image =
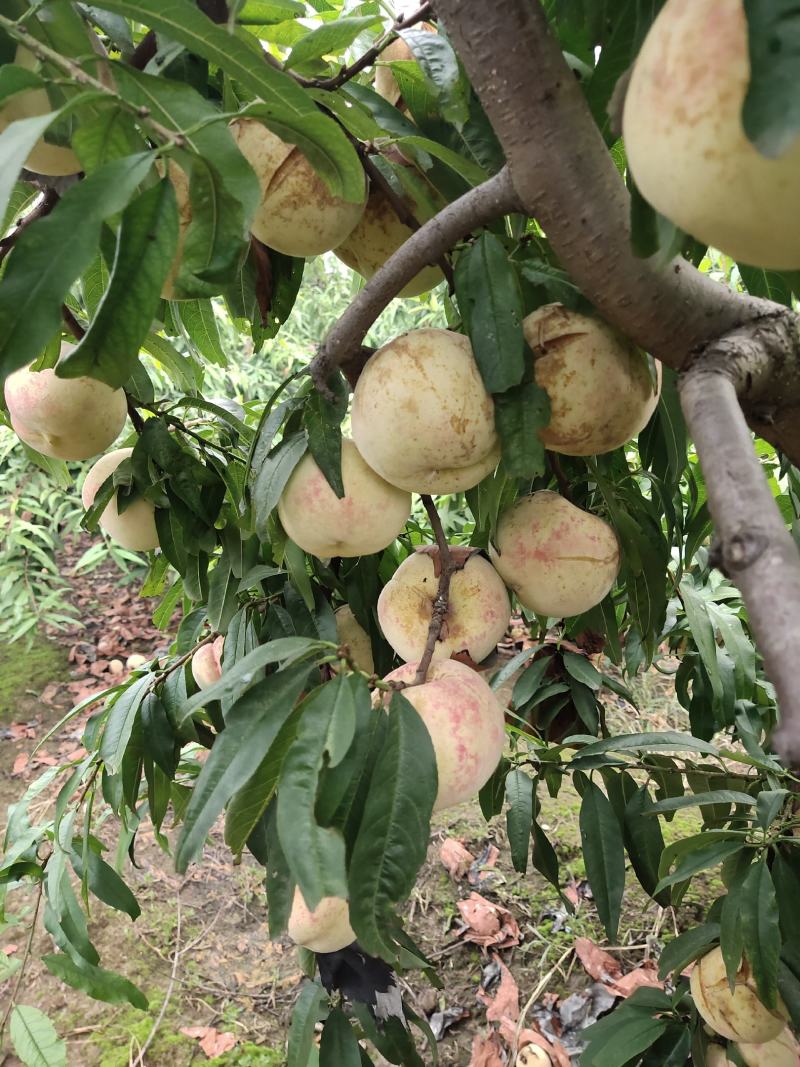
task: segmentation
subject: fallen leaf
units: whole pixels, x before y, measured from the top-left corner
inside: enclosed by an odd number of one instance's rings
[[[14,761],[12,769],[12,776],[19,776],[29,763],[30,757],[28,753],[22,752],[17,755]]]
[[[494,845],[489,844],[479,858],[473,862],[469,871],[468,880],[470,884],[479,885],[486,881],[491,880],[493,876],[491,870],[495,865],[500,854],[499,849]]]
[[[8,956],[12,955],[18,951],[18,945],[14,944],[10,944],[5,946],[4,946],[2,950],[5,955]]]
[[[233,1049],[237,1042],[236,1036],[231,1032],[220,1032],[214,1027],[197,1026],[181,1028],[180,1033],[190,1038],[199,1038],[200,1047],[208,1058],[212,1059]]]
[[[516,921],[508,909],[492,903],[478,893],[472,892],[467,900],[459,901],[457,905],[463,919],[467,923],[468,929],[464,934],[464,940],[478,944],[485,948],[491,945],[500,948],[505,948],[517,945],[520,937],[519,928]]]
[[[471,1056],[468,1067],[506,1067],[507,1061],[503,1053],[503,1046],[498,1034],[494,1032],[490,1036],[485,1038],[477,1034],[473,1039]]]
[[[469,869],[475,858],[464,846],[462,842],[453,838],[448,838],[442,843],[439,854],[439,858],[453,879],[462,879]]]
[[[663,984],[658,978],[656,964],[652,961],[645,961],[642,965],[626,974],[611,985],[612,990],[618,993],[621,997],[626,998],[639,988],[647,986],[657,988],[663,988]]]
[[[622,969],[617,959],[603,950],[588,938],[577,938],[575,942],[575,952],[587,973],[596,981],[601,981],[609,985],[622,976]]]
[[[516,982],[511,973],[499,957],[493,956],[500,969],[500,982],[493,998],[482,989],[478,989],[478,997],[487,1007],[487,1020],[491,1022],[499,1022],[505,1018],[515,1022],[519,1015],[519,990]]]

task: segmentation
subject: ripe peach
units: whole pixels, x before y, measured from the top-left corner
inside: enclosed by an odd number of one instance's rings
[[[340,245],[349,235],[363,214],[367,198],[366,177],[363,198],[355,204],[333,196],[325,183],[302,152],[295,146],[284,142],[256,120],[244,118],[235,121],[231,128],[240,150],[256,172],[261,182],[262,200],[252,225],[252,234],[266,245],[288,255],[306,257],[323,253]]]
[[[193,655],[191,661],[191,669],[195,682],[201,690],[207,689],[221,678],[222,670],[222,657],[224,645],[224,636],[220,635],[212,642],[201,646]]]
[[[335,556],[351,557],[370,554],[386,548],[402,530],[410,514],[410,494],[389,484],[366,463],[353,442],[346,438],[342,443],[342,474],[345,496],[339,500],[309,451],[294,469],[279,501],[278,510],[282,524],[289,537],[305,551],[320,558]]]
[[[336,256],[366,279],[370,279],[384,263],[414,232],[400,220],[385,194],[375,189],[369,196],[364,214],[346,240],[334,250]],[[426,266],[397,295],[401,297],[413,297],[429,290],[441,282],[443,277],[441,269],[435,266]],[[408,199],[408,205],[419,223],[430,220],[434,211],[415,200]]]
[[[133,551],[153,550],[159,546],[155,522],[154,505],[142,497],[138,498],[121,514],[117,511],[117,499],[115,494],[101,515],[99,524],[121,547]],[[106,453],[91,467],[85,478],[82,489],[82,500],[85,508],[90,507],[100,487],[119,465],[132,454],[133,448],[123,448]]]
[[[692,971],[690,979],[691,993],[698,1011],[704,1020],[721,1036],[737,1042],[752,1044],[771,1042],[785,1030],[787,1015],[785,1007],[780,1000],[778,1010],[773,1012],[763,1005],[756,995],[755,985],[749,966],[745,959],[737,973],[733,994],[729,986],[725,965],[720,948],[715,948],[699,960]]]
[[[520,1050],[517,1057],[515,1067],[552,1067],[552,1059],[544,1049],[534,1044],[529,1044]]]
[[[349,906],[345,899],[337,897],[324,897],[313,911],[309,910],[300,890],[296,887],[291,912],[288,923],[288,934],[295,943],[314,952],[324,953],[337,951],[351,944],[356,938],[349,922]]]
[[[502,579],[487,559],[476,553],[469,557],[462,569],[453,572],[450,582],[447,613],[434,652],[434,658],[448,658],[454,653],[466,651],[476,663],[486,658],[504,635],[511,613],[509,597]],[[410,555],[398,568],[379,596],[377,607],[379,621],[386,639],[402,660],[419,660],[424,650],[438,587],[434,556],[438,564],[438,551],[425,549]]]
[[[391,484],[420,493],[453,493],[471,488],[496,467],[501,454],[494,424],[494,404],[482,381],[468,338],[444,329],[425,328],[409,331],[386,344],[368,359],[354,390],[351,416],[353,437],[366,462]]]
[[[403,694],[417,710],[431,735],[438,771],[438,791],[434,810],[441,810],[472,798],[490,777],[496,768],[502,754],[505,734],[503,709],[495,695],[480,674],[458,661],[441,659],[434,661],[429,668],[426,682],[403,689]],[[386,681],[413,682],[418,663],[407,663],[386,675]],[[384,694],[384,700],[388,704],[388,694]]]
[[[22,441],[44,455],[63,460],[83,460],[102,452],[111,445],[123,429],[127,416],[126,398],[123,389],[113,389],[103,382],[89,377],[59,378],[53,368],[35,372],[26,367],[11,374],[6,380],[4,392],[12,427]],[[76,346],[64,343],[61,350],[62,357]]]
[[[601,320],[574,312],[555,302],[541,307],[526,317],[523,324],[525,338],[533,353],[536,382],[547,391],[551,406],[551,418],[547,427],[538,434],[548,449],[563,454],[577,456],[600,454],[617,448],[639,433],[648,422],[658,404],[662,367],[657,363],[657,382],[653,382],[646,358],[640,350]]]
[[[540,491],[521,498],[507,511],[500,516],[493,545],[489,546],[490,558],[502,578],[516,593],[521,605],[542,615],[554,618],[570,617],[588,610],[602,600],[612,587],[619,569],[619,547],[614,531],[605,521],[577,507],[555,492]]]
[[[371,644],[369,636],[357,620],[350,606],[346,604],[338,608],[334,613],[338,642],[348,647],[351,659],[356,669],[370,675],[374,673],[374,663]]]
[[[800,140],[795,140],[779,158],[766,158],[746,137],[742,121],[742,109],[750,78],[747,24],[743,0],[669,0],[652,26],[635,62],[624,105],[623,130],[629,166],[643,196],[672,222],[695,237],[748,264],[781,270],[800,268]]]
[[[778,1037],[771,1041],[759,1044],[738,1044],[738,1050],[747,1067],[797,1067],[800,1062],[800,1046],[792,1033],[787,1027]]]

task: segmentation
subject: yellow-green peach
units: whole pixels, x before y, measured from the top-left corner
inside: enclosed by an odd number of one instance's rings
[[[146,551],[156,549],[159,545],[155,521],[155,506],[141,496],[120,514],[117,508],[117,498],[115,493],[100,517],[99,526],[120,546],[131,551]],[[87,474],[82,487],[82,500],[85,508],[90,507],[98,490],[119,465],[132,454],[133,448],[123,448],[106,453],[91,468]]]

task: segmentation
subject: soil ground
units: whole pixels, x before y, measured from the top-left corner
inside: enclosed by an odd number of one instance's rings
[[[123,973],[147,994],[150,1011],[98,1003],[60,984],[36,959],[50,948],[50,939],[39,927],[17,1001],[46,1011],[67,1043],[69,1067],[128,1067],[147,1043],[144,1063],[150,1067],[183,1067],[208,1061],[198,1039],[181,1030],[207,1027],[236,1038],[236,1048],[212,1060],[221,1067],[276,1067],[283,1062],[288,1018],[302,978],[296,954],[288,942],[269,942],[262,871],[250,856],[234,867],[219,827],[212,835],[202,862],[181,878],[146,827],[138,834],[135,869],[125,860],[125,877],[136,893],[143,912],[135,923],[93,900],[90,933],[105,966]],[[477,997],[482,985],[499,974],[492,955],[465,941],[458,903],[477,890],[486,900],[507,908],[520,928],[519,945],[493,953],[508,967],[518,987],[521,1006],[535,993],[529,1012],[593,985],[571,948],[580,936],[611,950],[626,972],[656,955],[663,941],[697,920],[718,888],[712,880],[695,880],[678,914],[649,902],[630,872],[618,946],[607,945],[585,882],[578,827],[579,797],[566,786],[556,799],[545,800],[541,819],[558,850],[563,882],[580,907],[568,916],[556,892],[536,871],[518,875],[511,866],[503,817],[486,824],[475,804],[452,809],[435,818],[428,858],[407,907],[408,931],[439,967],[443,988],[436,991],[419,974],[404,979],[407,995],[419,1014],[458,1020],[439,1041],[440,1063],[467,1067],[475,1034],[487,1034],[486,1004]],[[24,756],[77,699],[116,679],[114,659],[136,652],[149,656],[169,640],[148,621],[153,604],[136,598],[135,585],[120,589],[119,574],[110,563],[74,581],[73,598],[81,610],[82,629],[53,639],[40,637],[30,649],[20,643],[0,652],[0,807],[3,812],[50,761],[59,762],[79,748],[84,719],[68,724],[26,765]],[[608,711],[616,728],[682,728],[686,723],[666,680],[652,672],[636,683],[640,713],[611,695]],[[23,956],[33,901],[31,888],[18,888],[7,894],[5,927],[0,927],[0,968]],[[476,859],[497,857],[490,867],[472,869],[480,884],[450,877],[438,854],[446,839],[457,838]],[[680,816],[665,827],[668,841],[697,829],[692,816]],[[99,830],[112,855],[116,844],[113,821]],[[18,978],[12,974],[0,987],[3,1011]],[[19,1064],[8,1046],[0,1066]],[[71,547],[64,567],[80,553],[80,546]]]

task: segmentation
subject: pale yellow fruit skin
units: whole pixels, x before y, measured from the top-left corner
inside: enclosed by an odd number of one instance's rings
[[[393,105],[397,104],[401,95],[398,84],[389,66],[377,65],[375,70],[374,81],[374,88],[377,93]],[[413,52],[402,38],[399,37],[381,52],[379,64],[413,60]]]
[[[577,507],[558,494],[550,491],[540,491],[521,498],[499,518],[494,544],[489,546],[490,558],[501,577],[515,592],[522,605],[538,614],[554,618],[572,617],[588,610],[602,600],[611,589],[619,569],[619,546],[613,529],[603,520]]]
[[[503,707],[480,674],[458,661],[439,659],[431,663],[425,683],[405,688],[402,694],[417,710],[430,734],[436,758],[438,777],[438,790],[434,811],[442,810],[473,798],[494,772],[502,754],[505,739]],[[389,673],[385,681],[413,681],[418,663],[407,663]]]
[[[127,416],[126,398],[123,389],[113,389],[103,382],[89,377],[58,378],[53,368],[35,372],[22,367],[6,379],[4,393],[12,426],[20,439],[43,455],[64,460],[81,460],[90,458],[109,448],[123,429]],[[76,346],[64,343],[61,350],[62,358]]]
[[[492,652],[504,635],[510,619],[511,608],[506,586],[490,562],[476,553],[468,559],[464,567],[451,575],[448,609],[440,637],[434,648],[434,659],[448,658],[454,653],[466,651],[477,664]],[[406,662],[420,659],[424,651],[438,585],[433,560],[429,554],[416,552],[402,562],[379,596],[377,607],[378,618],[385,637],[396,653]]]
[[[784,1005],[779,1000],[779,1012],[773,1013],[760,1002],[755,991],[755,983],[745,962],[737,974],[733,994],[730,990],[721,948],[716,948],[697,962],[690,976],[691,993],[699,1014],[718,1035],[740,1043],[751,1044],[771,1042],[785,1029],[787,1016]]]
[[[589,317],[555,303],[542,306],[526,317],[522,324],[525,338],[534,355],[535,381],[547,391],[552,406],[549,425],[538,434],[547,449],[566,455],[583,456],[605,453],[625,444],[646,426],[658,404],[661,381],[661,364],[656,362],[657,380],[654,386],[647,361],[639,349],[598,319]]]
[[[725,1050],[718,1045],[712,1045],[707,1049],[706,1058],[706,1067],[734,1067],[732,1061],[728,1058]]]
[[[367,633],[359,623],[350,606],[345,604],[335,611],[334,616],[336,624],[337,636],[339,643],[348,647],[351,659],[356,669],[370,675],[374,673],[374,661],[370,639]]]
[[[345,496],[339,500],[309,451],[294,470],[278,503],[278,513],[287,535],[305,551],[320,558],[361,556],[380,551],[387,547],[401,532],[410,514],[411,502],[410,494],[388,483],[366,464],[354,443],[348,439],[342,441],[342,474]]]
[[[359,222],[343,244],[334,249],[335,254],[348,266],[366,279],[370,279],[385,262],[414,232],[400,220],[391,204],[381,191],[375,190],[369,196],[366,208]],[[431,289],[444,279],[440,268],[428,265],[403,287],[397,295],[404,298],[417,296]],[[409,207],[418,222],[424,223],[432,217],[433,211],[424,209],[417,201],[409,202]]]
[[[291,912],[288,922],[288,935],[295,943],[311,951],[325,953],[337,951],[351,944],[356,938],[349,922],[349,906],[345,899],[337,897],[327,897],[322,899],[314,911],[309,910],[299,888],[296,888]]]
[[[800,1045],[787,1027],[778,1037],[771,1041],[760,1044],[747,1044],[739,1043],[738,1049],[743,1060],[750,1067],[798,1067],[800,1063]]]
[[[344,241],[355,227],[364,212],[367,198],[366,177],[363,199],[356,203],[351,203],[334,196],[303,153],[296,147],[284,142],[260,123],[245,119],[236,122],[232,128],[240,150],[253,168],[261,183],[262,199],[252,224],[252,231],[256,238],[269,247],[288,255],[302,257],[314,256],[332,250]]]
[[[44,139],[40,139],[31,151],[25,163],[25,168],[34,173],[47,176],[64,176],[78,173],[82,169],[79,159],[70,148],[49,143]],[[14,121],[41,116],[54,110],[45,89],[30,89],[13,95],[0,109],[0,133]],[[15,57],[15,64],[29,70],[34,70],[37,65],[36,57],[27,49],[19,45]]]
[[[221,678],[222,670],[221,664],[224,645],[224,636],[220,635],[214,641],[199,648],[191,658],[191,669],[194,680],[201,690],[207,689]]]
[[[800,268],[800,140],[796,139],[785,153],[776,160],[765,159],[747,139],[740,115],[750,76],[746,21],[742,0],[669,0],[652,26],[635,63],[625,101],[623,127],[628,163],[641,193],[659,211],[688,233],[745,263],[776,269]]]
[[[494,423],[494,404],[482,381],[468,338],[444,329],[426,328],[406,332],[373,353],[360,375],[354,391],[351,416],[353,438],[367,463],[389,482],[412,492],[435,494],[459,492],[471,488],[496,467],[501,454]]]
[[[551,1058],[544,1049],[534,1044],[530,1044],[523,1048],[518,1054],[515,1067],[552,1067],[552,1062]]]
[[[99,521],[100,527],[120,546],[131,551],[146,551],[156,549],[159,545],[155,522],[155,508],[150,502],[142,498],[137,499],[120,515],[117,510],[116,494],[104,510]],[[82,489],[82,500],[85,508],[91,506],[98,490],[120,463],[132,454],[133,448],[123,448],[106,453],[91,467],[85,478]]]

